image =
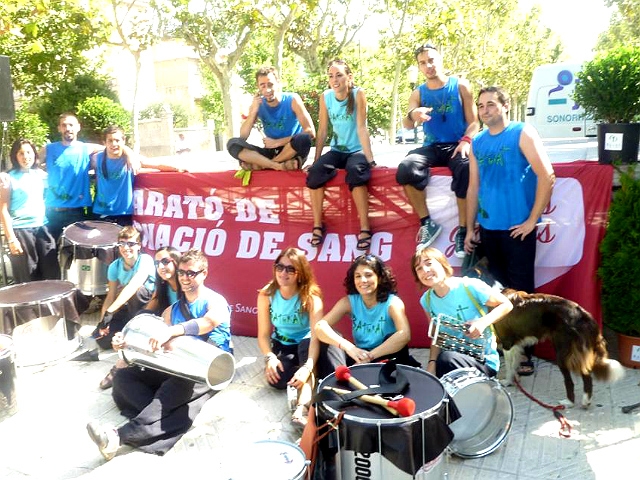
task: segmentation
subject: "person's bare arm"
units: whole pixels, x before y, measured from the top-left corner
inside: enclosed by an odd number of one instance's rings
[[[367,105],[366,96],[363,90],[357,90],[356,101],[356,114],[357,132],[363,152],[368,162],[370,163],[374,161],[373,153],[372,151],[370,137],[367,125]]]

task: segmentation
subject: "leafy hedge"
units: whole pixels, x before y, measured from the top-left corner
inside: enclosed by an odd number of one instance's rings
[[[640,336],[640,192],[640,179],[636,178],[632,166],[626,171],[621,171],[621,188],[615,192],[609,213],[609,221],[605,236],[600,246],[601,258],[598,273],[602,280],[602,303],[605,323],[614,331],[627,335]]]

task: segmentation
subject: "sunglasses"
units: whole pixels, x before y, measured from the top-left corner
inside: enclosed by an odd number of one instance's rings
[[[275,266],[275,270],[279,273],[286,271],[287,274],[295,274],[296,272],[296,268],[291,265],[285,265],[280,263],[276,263]]]
[[[198,275],[204,271],[204,269],[198,271],[188,270],[178,269],[177,271],[177,275],[180,276],[186,276],[191,279],[196,277]]]
[[[436,47],[429,43],[424,43],[416,48],[414,51],[414,56],[416,56],[422,52],[426,50],[437,50]]]
[[[166,266],[173,262],[173,259],[169,257],[166,257],[159,260],[155,260],[154,262],[156,267],[160,265],[161,264],[164,266]]]
[[[120,247],[127,247],[132,248],[140,244],[138,243],[140,242],[128,241],[120,241],[116,244]]]

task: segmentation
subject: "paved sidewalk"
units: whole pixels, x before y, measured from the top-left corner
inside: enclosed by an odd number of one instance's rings
[[[235,467],[253,461],[246,454],[247,446],[258,440],[273,439],[295,442],[301,434],[290,422],[285,393],[268,388],[262,376],[262,359],[255,338],[234,337],[237,366],[236,375],[232,384],[209,401],[197,419],[195,425],[167,455],[160,457],[124,449],[111,461],[106,464],[86,433],[85,426],[91,418],[117,425],[125,421],[114,406],[109,391],[100,391],[97,384],[116,360],[115,352],[103,352],[97,362],[64,360],[45,366],[19,368],[19,412],[0,423],[0,478],[8,480],[127,479],[143,475],[147,478],[160,479],[190,478],[227,479]],[[451,457],[444,465],[450,479],[460,480],[473,479],[596,479],[633,478],[640,465],[640,409],[630,414],[621,413],[620,407],[640,401],[640,372],[627,369],[625,378],[614,386],[596,383],[592,407],[588,411],[577,408],[566,411],[566,417],[574,427],[569,439],[558,437],[559,423],[549,411],[533,403],[513,387],[509,387],[515,414],[513,426],[504,444],[494,453],[484,458],[467,460]],[[523,386],[543,401],[554,404],[564,395],[561,375],[555,364],[537,359],[536,375],[522,379]],[[424,364],[427,360],[428,349],[413,349],[412,354]],[[262,478],[280,480],[267,470]]]

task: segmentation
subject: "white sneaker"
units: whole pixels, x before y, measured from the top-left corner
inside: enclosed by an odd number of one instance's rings
[[[115,428],[108,426],[101,426],[97,421],[92,421],[87,424],[87,430],[89,435],[93,442],[97,445],[102,456],[108,461],[114,458],[120,446],[120,438]]]

